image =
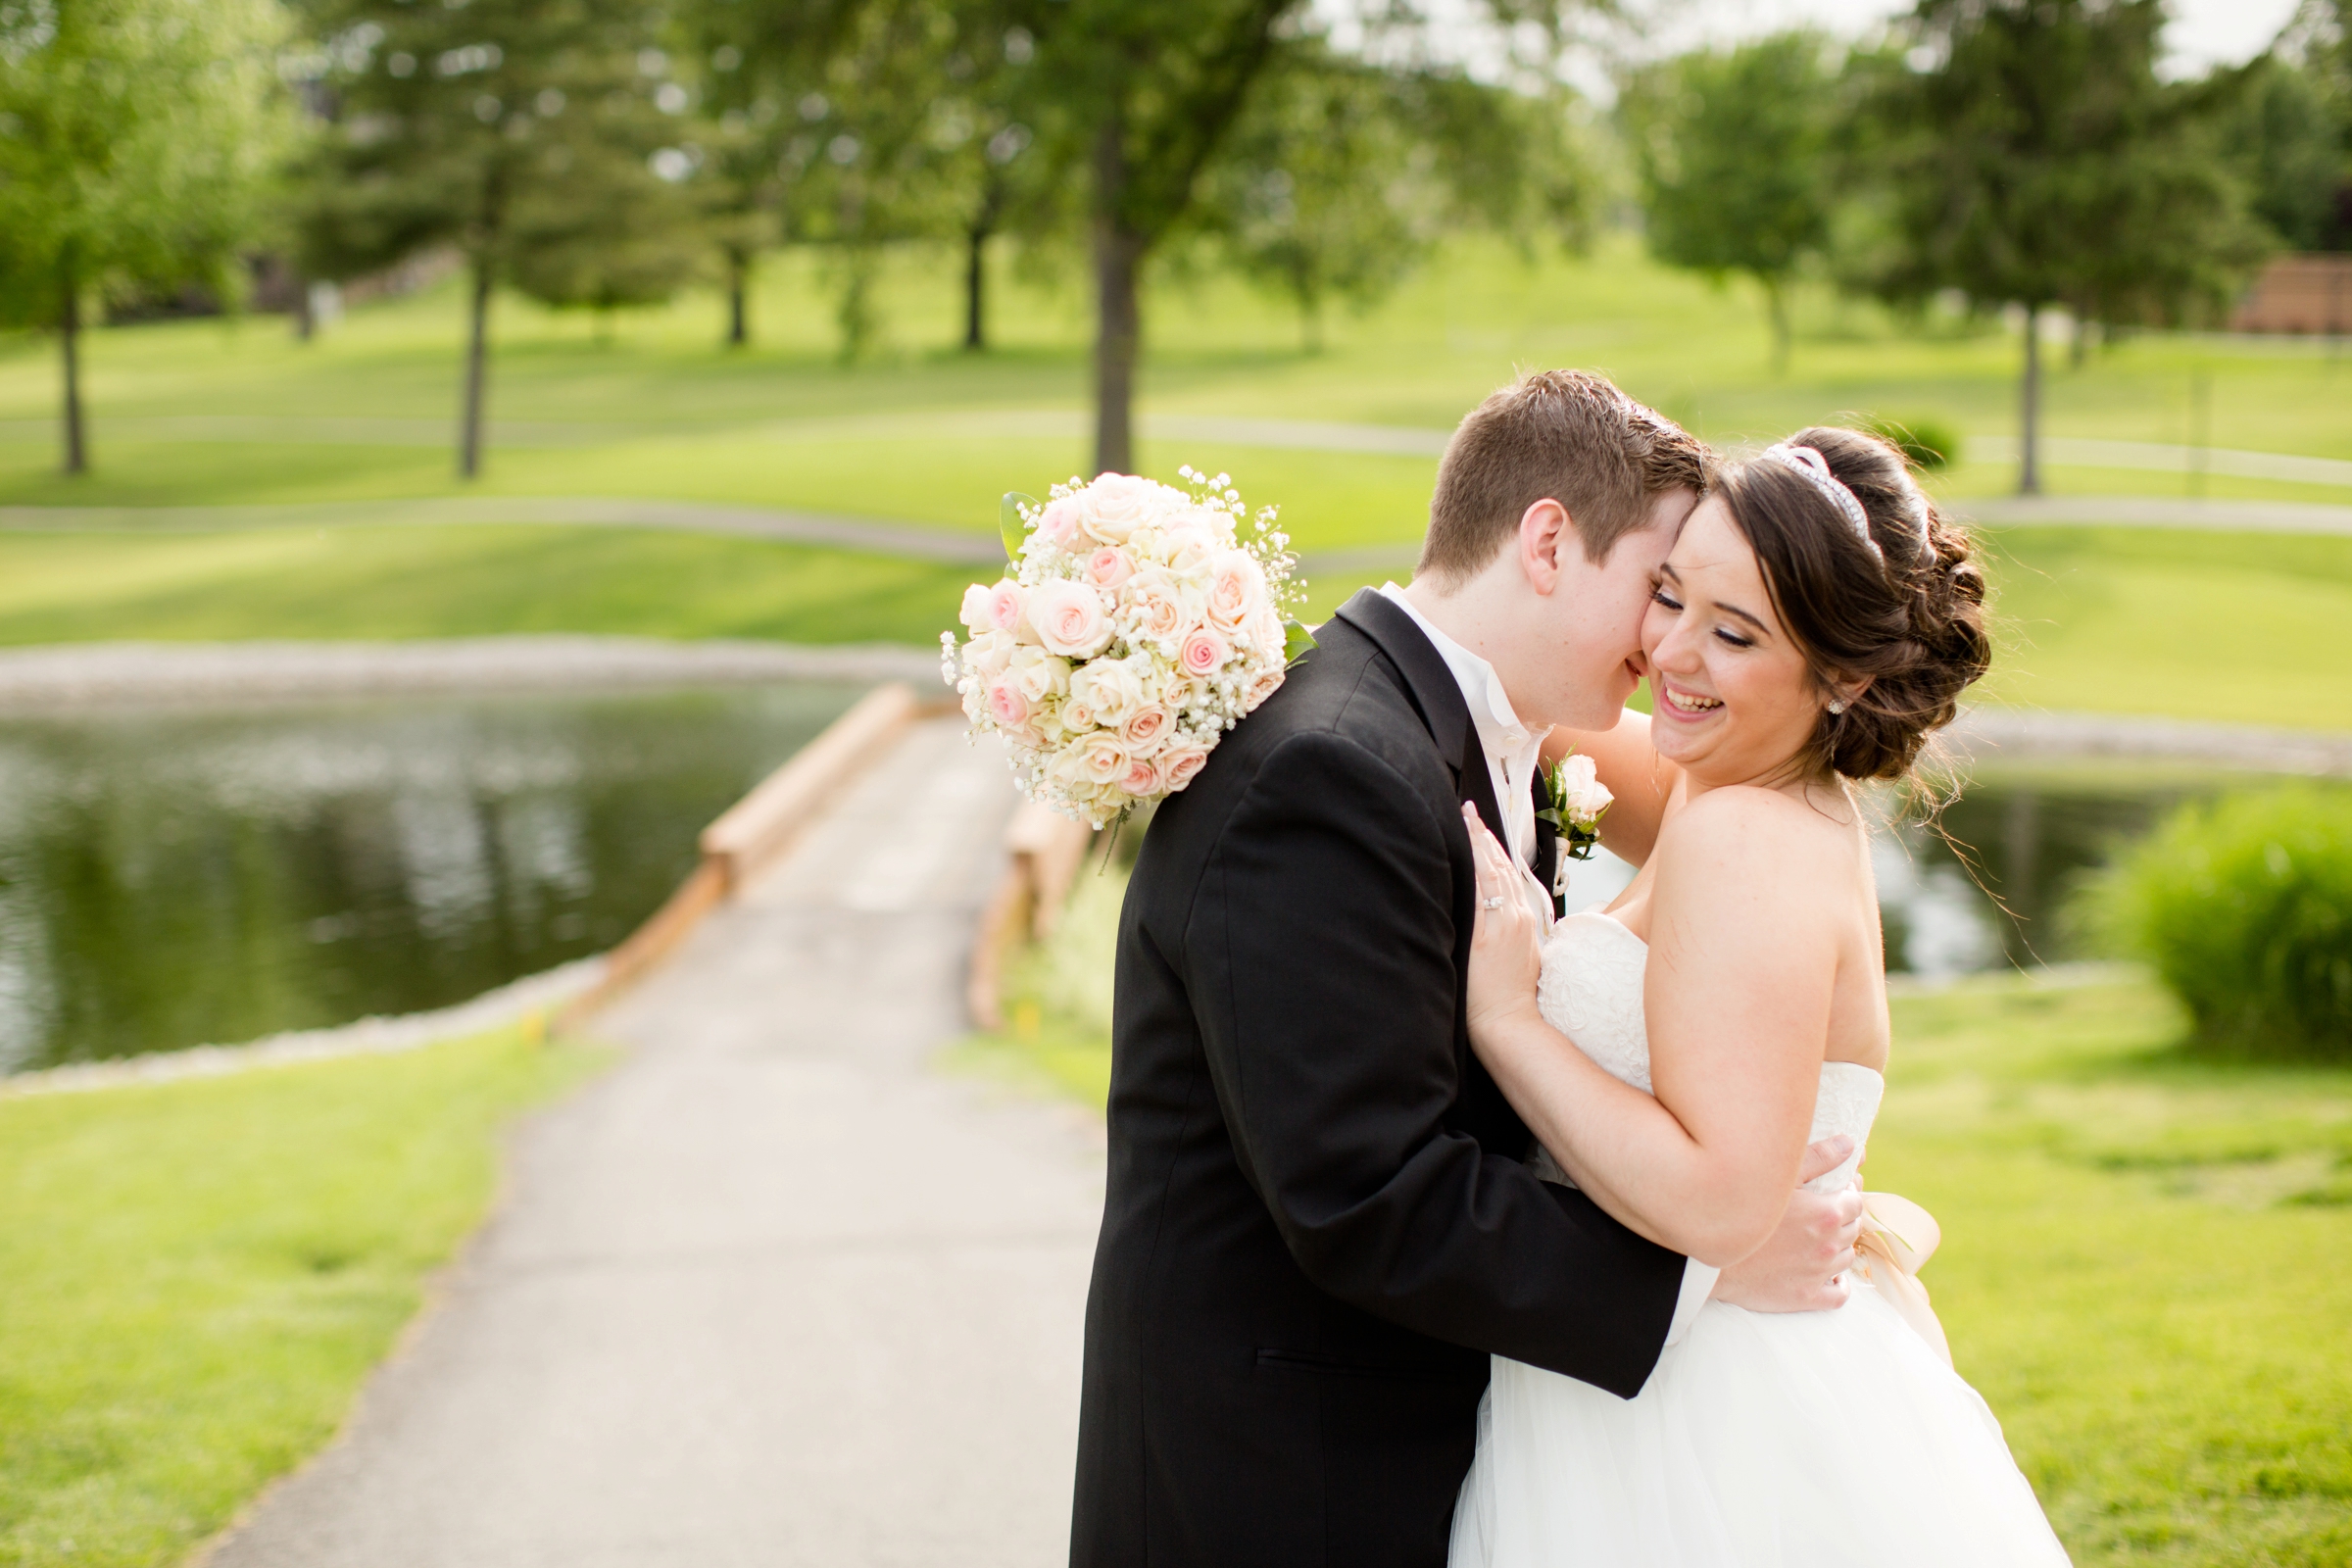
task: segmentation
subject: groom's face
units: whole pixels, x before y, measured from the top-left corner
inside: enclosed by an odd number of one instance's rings
[[[1657,497],[1645,525],[1621,535],[1603,562],[1590,561],[1578,543],[1566,543],[1558,554],[1559,575],[1544,609],[1544,657],[1529,674],[1530,700],[1523,704],[1516,689],[1512,699],[1529,720],[1585,729],[1612,727],[1641,678],[1641,631],[1657,573],[1697,499],[1681,488]]]

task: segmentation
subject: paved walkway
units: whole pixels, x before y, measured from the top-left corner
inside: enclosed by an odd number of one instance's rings
[[[0,531],[145,533],[345,526],[513,524],[612,526],[737,535],[949,563],[995,566],[1005,559],[998,536],[957,533],[921,524],[764,508],[623,497],[477,497],[195,506],[0,507]]]
[[[944,697],[938,650],[887,644],[814,646],[727,639],[686,641],[619,636],[528,633],[486,637],[379,642],[78,643],[0,649],[0,714],[82,710],[103,703],[143,705],[324,699],[482,691],[592,690],[781,681],[912,681],[920,691]]]
[[[953,409],[702,423],[491,420],[486,437],[492,449],[588,447],[636,440],[758,439],[784,444],[844,439],[920,439],[941,437],[1082,440],[1092,431],[1092,414],[1081,409]],[[455,440],[454,423],[445,417],[223,415],[108,416],[100,432],[124,439],[204,444],[318,444],[445,448]],[[1255,448],[1434,458],[1442,455],[1452,428],[1194,414],[1142,412],[1137,428],[1146,439]],[[2330,486],[2352,485],[2352,461],[2229,448],[2044,435],[2041,456],[2048,465],[2187,473],[2193,471]],[[1962,456],[1970,463],[2014,463],[2020,445],[2013,434],[1967,435]],[[54,442],[58,436],[54,419],[0,419],[0,442]]]
[[[212,1559],[212,1568],[931,1568],[1046,1567],[1065,1558],[1084,1290],[1101,1204],[1100,1130],[1089,1114],[930,1069],[936,1048],[958,1033],[961,958],[1013,796],[1000,759],[964,744],[959,720],[919,724],[775,870],[705,924],[668,962],[595,1023],[631,1049],[619,1068],[527,1127],[514,1152],[509,1195],[416,1335],[375,1379],[345,1441],[271,1494]]]

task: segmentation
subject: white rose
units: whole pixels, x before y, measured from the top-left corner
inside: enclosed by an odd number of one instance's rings
[[[1084,702],[1096,716],[1097,721],[1107,727],[1119,727],[1143,702],[1143,683],[1129,661],[1099,660],[1086,665],[1073,675],[1071,689],[1073,700]]]
[[[1124,545],[1136,527],[1155,515],[1164,507],[1159,493],[1165,488],[1146,478],[1107,472],[1101,475],[1076,496],[1079,527],[1100,544]]]
[[[1560,763],[1559,777],[1568,814],[1577,823],[1589,825],[1613,802],[1613,794],[1598,781],[1595,763],[1591,757],[1573,753]]]
[[[965,667],[988,677],[995,677],[1006,668],[1018,644],[1015,636],[1004,631],[987,631],[973,637],[965,647],[962,655]]]
[[[1091,586],[1066,579],[1052,579],[1031,590],[1027,607],[1027,621],[1034,627],[1040,643],[1051,653],[1076,659],[1090,659],[1103,651],[1113,634],[1101,595]]]
[[[1280,660],[1287,643],[1287,626],[1270,604],[1262,604],[1250,616],[1246,632],[1247,639],[1266,658]]]
[[[1255,558],[1244,551],[1235,549],[1219,552],[1208,560],[1204,605],[1206,620],[1229,634],[1241,631],[1259,611],[1269,608],[1263,569]]]
[[[1007,665],[1008,674],[1025,698],[1033,704],[1067,693],[1071,670],[1068,662],[1033,646],[1021,645],[1014,650]]]
[[[1122,616],[1132,636],[1160,643],[1172,648],[1186,630],[1200,619],[1198,592],[1191,592],[1163,566],[1152,566],[1138,572],[1123,588]]]
[[[1126,773],[1132,760],[1125,746],[1116,736],[1107,732],[1099,732],[1078,743],[1069,755],[1076,759],[1083,777],[1095,785],[1113,784]]]

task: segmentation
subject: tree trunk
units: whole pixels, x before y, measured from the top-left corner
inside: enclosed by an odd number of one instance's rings
[[[2025,311],[2025,349],[2021,403],[2022,437],[2019,494],[2029,496],[2040,494],[2038,435],[2041,372],[2039,342],[2039,305],[2028,304]]]
[[[1097,472],[1130,472],[1133,466],[1132,405],[1140,333],[1137,276],[1145,247],[1141,239],[1108,220],[1098,224],[1096,243],[1099,303],[1099,327],[1096,360],[1097,429],[1095,463]]]
[[[1772,357],[1772,371],[1777,376],[1784,376],[1788,372],[1791,356],[1792,336],[1782,280],[1776,276],[1766,276],[1759,279],[1766,295],[1773,346]]]
[[[1136,281],[1147,243],[1120,220],[1127,175],[1122,119],[1115,113],[1105,118],[1095,148],[1096,213],[1093,236],[1098,288],[1098,336],[1095,359],[1097,410],[1096,472],[1130,472],[1133,466],[1132,417],[1133,383],[1140,339],[1140,314]]]
[[[991,233],[990,225],[974,224],[967,229],[967,249],[965,286],[966,322],[963,346],[965,351],[975,353],[985,351],[985,245]]]
[[[85,475],[88,466],[83,424],[78,359],[79,335],[78,280],[70,265],[63,270],[60,326],[63,377],[64,471],[68,476]]]
[[[876,328],[876,314],[872,305],[871,290],[878,262],[872,245],[855,240],[846,248],[841,295],[835,316],[840,333],[839,364],[848,365],[858,362],[871,342]]]
[[[730,349],[748,346],[749,339],[746,297],[750,265],[748,256],[740,247],[727,248],[728,275],[728,327],[726,344]]]
[[[492,283],[492,271],[488,256],[477,256],[473,261],[459,472],[461,477],[470,480],[478,475],[480,467],[486,352],[487,318]]]

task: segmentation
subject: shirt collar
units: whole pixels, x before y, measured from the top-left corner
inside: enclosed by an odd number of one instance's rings
[[[1388,582],[1379,591],[1410,616],[1447,665],[1461,691],[1484,751],[1494,757],[1507,757],[1533,743],[1539,744],[1550,730],[1534,731],[1519,720],[1496,671],[1489,661],[1460,645],[1429,620],[1395,582]]]

